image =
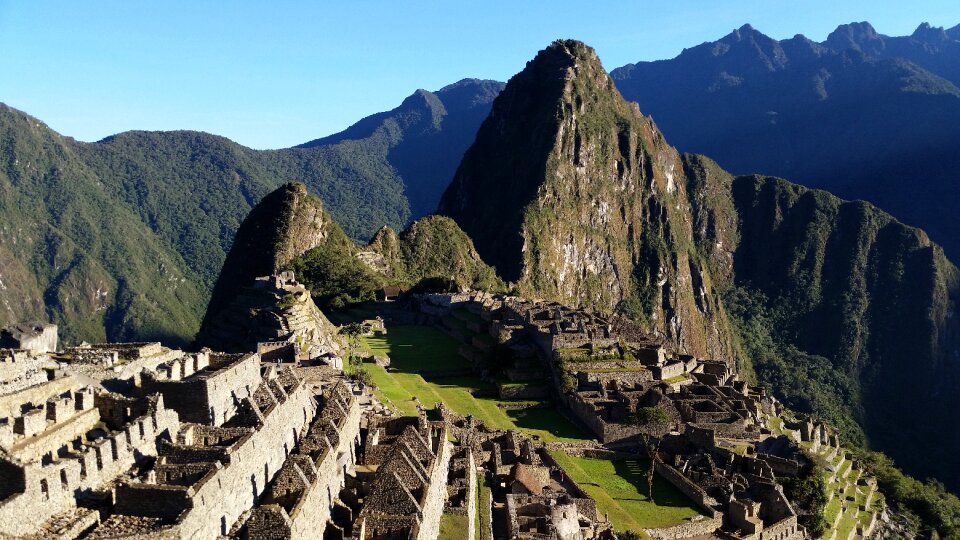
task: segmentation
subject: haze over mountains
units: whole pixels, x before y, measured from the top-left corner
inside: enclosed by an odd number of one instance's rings
[[[908,224],[924,228],[953,257],[960,257],[960,227],[953,217],[960,209],[960,199],[957,195],[960,151],[960,26],[947,30],[921,25],[912,36],[890,37],[877,34],[867,22],[840,26],[823,44],[799,36],[779,42],[746,25],[717,41],[688,49],[672,60],[631,64],[610,72],[625,98],[638,102],[645,114],[651,115],[668,138],[682,150],[707,154],[728,170],[739,174],[760,173],[784,177],[808,186],[827,189],[843,197],[871,201]]]

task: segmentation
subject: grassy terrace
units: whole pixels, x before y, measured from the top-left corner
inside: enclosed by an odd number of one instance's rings
[[[468,528],[468,519],[466,515],[459,515],[444,513],[441,518],[439,534],[437,540],[462,540]]]
[[[475,374],[442,376],[442,371],[461,372],[471,365],[458,354],[456,341],[435,328],[420,326],[396,326],[389,328],[387,334],[364,338],[362,346],[373,355],[390,355],[391,367],[386,369],[371,363],[365,364],[377,388],[376,393],[381,401],[406,415],[416,415],[415,396],[424,407],[431,407],[438,402],[442,402],[460,415],[472,415],[489,427],[503,429],[518,429],[530,435],[536,435],[547,441],[583,440],[588,436],[553,409],[531,408],[516,410],[507,410],[497,405],[512,403],[497,399],[495,386],[484,382]],[[419,372],[435,372],[426,379]]]
[[[659,528],[681,524],[701,514],[694,504],[674,487],[659,476],[655,476],[653,490],[654,502],[647,495],[647,463],[630,460],[619,460],[615,461],[575,457],[561,452],[552,452],[553,456],[572,478],[597,501],[598,510],[602,513],[608,513],[616,531],[632,530],[639,532],[645,528]]]

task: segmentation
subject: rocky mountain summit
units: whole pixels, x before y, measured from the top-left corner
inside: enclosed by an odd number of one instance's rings
[[[649,328],[693,354],[711,357],[734,358],[730,327],[699,254],[689,248],[694,237],[680,155],[668,145],[653,122],[621,97],[592,49],[577,41],[557,41],[540,53],[503,89],[440,203],[439,212],[453,218],[474,241],[480,255],[526,295],[571,303],[608,313],[620,311],[645,322]]]
[[[253,209],[241,225],[213,292],[197,341],[199,345],[230,352],[256,350],[258,342],[291,336],[314,343],[324,343],[332,347],[334,328],[314,304],[308,291],[294,282],[293,276],[270,278],[279,275],[300,255],[324,243],[335,241],[349,242],[341,230],[323,210],[322,201],[308,193],[304,184],[292,183],[283,186],[267,196]]]

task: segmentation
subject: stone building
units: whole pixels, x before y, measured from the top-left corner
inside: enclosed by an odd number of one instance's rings
[[[243,400],[235,415],[224,425],[217,426],[192,423],[182,424],[174,440],[159,445],[156,465],[134,481],[121,482],[117,487],[114,514],[91,533],[90,538],[135,538],[149,535],[153,537],[210,538],[228,535],[246,511],[253,507],[286,461],[315,414],[313,398],[307,386],[290,369],[268,372],[254,392]]]
[[[38,353],[30,350],[18,349],[0,349],[0,396],[8,395],[48,380],[52,378],[57,366],[47,353]]]
[[[58,337],[57,325],[38,321],[16,324],[0,329],[0,348],[28,350],[37,353],[51,353],[57,351]]]
[[[165,407],[161,395],[140,401],[137,407],[128,409],[128,414],[118,417],[99,410],[110,407],[109,401],[99,401],[90,388],[53,395],[44,401],[24,403],[20,416],[0,420],[0,438],[4,439],[0,456],[0,535],[19,537],[34,533],[52,517],[66,512],[66,531],[82,532],[97,522],[96,511],[79,509],[80,497],[86,495],[95,496],[101,487],[157,455],[157,445],[177,429],[179,423],[176,412]]]
[[[361,414],[358,400],[346,383],[338,382],[323,393],[317,413],[307,433],[302,437],[293,453],[284,464],[251,514],[246,524],[246,537],[252,540],[267,539],[302,539],[321,538],[331,518],[336,496],[345,485],[346,472],[354,466],[359,443]]]
[[[419,418],[405,417],[392,419],[376,416],[369,418],[368,430],[362,445],[362,459],[347,480],[346,485],[339,495],[339,512],[334,527],[328,527],[324,539],[354,538],[358,540],[424,540],[437,538],[447,496],[447,481],[453,448],[446,423],[429,421],[422,414]]]
[[[257,353],[235,354],[201,352],[186,355],[159,365],[154,370],[144,371],[141,375],[141,388],[146,393],[163,393],[169,407],[178,411],[183,420],[216,426],[223,424],[238,412],[238,405],[251,396],[253,392],[261,383],[261,361]]]

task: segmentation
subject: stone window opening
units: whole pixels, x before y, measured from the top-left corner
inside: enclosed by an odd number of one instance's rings
[[[64,490],[68,489],[69,485],[68,484],[68,479],[66,469],[61,469],[60,471],[60,475],[61,485]]]
[[[42,496],[44,501],[49,500],[50,497],[48,484],[46,479],[40,479],[40,488]]]
[[[227,521],[226,516],[222,516],[220,522],[221,536],[226,536],[228,532],[227,527]]]

